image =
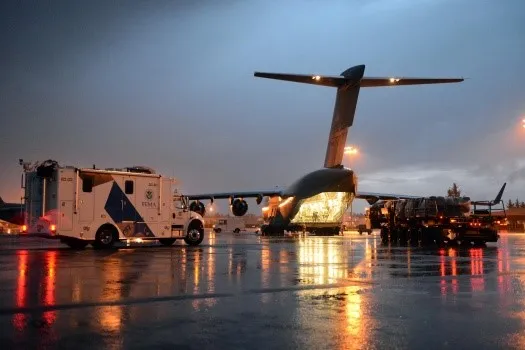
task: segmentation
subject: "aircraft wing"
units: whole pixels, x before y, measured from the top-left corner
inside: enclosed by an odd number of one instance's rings
[[[212,201],[216,199],[240,198],[256,198],[260,201],[262,197],[269,196],[281,195],[282,190],[277,188],[272,190],[250,191],[239,191],[225,192],[209,193],[199,194],[185,195],[190,200],[204,200],[208,199]]]
[[[358,191],[355,196],[356,199],[366,199],[369,204],[373,204],[379,200],[390,200],[409,199],[413,199],[422,198],[422,196],[418,196],[398,194],[377,193],[373,192],[364,192]]]

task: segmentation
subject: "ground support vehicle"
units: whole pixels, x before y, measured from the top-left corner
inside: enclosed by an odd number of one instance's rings
[[[49,160],[42,163],[31,164],[20,162],[24,167],[22,182],[25,193],[24,203],[25,211],[25,222],[21,231],[26,235],[57,239],[73,248],[83,248],[90,243],[97,248],[109,248],[119,241],[132,241],[157,240],[163,245],[171,245],[178,239],[182,239],[189,245],[199,245],[204,237],[204,222],[200,215],[187,209],[188,200],[185,196],[174,194],[176,190],[176,180],[157,174],[151,169],[144,167],[132,167],[121,169],[80,168],[69,166],[59,166],[57,162]]]
[[[242,218],[234,217],[230,217],[226,218],[219,218],[216,224],[212,226],[215,233],[228,232],[238,233],[246,230],[246,226],[244,221]]]

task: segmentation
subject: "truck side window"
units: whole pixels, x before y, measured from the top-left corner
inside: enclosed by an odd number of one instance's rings
[[[93,177],[91,176],[88,176],[84,177],[82,185],[82,191],[87,193],[91,193],[92,192],[93,182]]]
[[[131,180],[126,180],[125,183],[125,194],[133,194],[133,181]]]

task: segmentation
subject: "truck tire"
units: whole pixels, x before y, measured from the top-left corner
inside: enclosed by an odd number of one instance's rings
[[[239,233],[240,231],[240,229],[239,228],[235,228],[233,232],[235,233]]]
[[[389,238],[388,236],[388,232],[386,228],[382,227],[380,232],[380,236],[382,243],[387,243]]]
[[[425,236],[423,230],[423,228],[419,228],[417,231],[417,242],[421,244],[425,243],[424,242]]]
[[[166,238],[162,239],[159,239],[159,243],[164,246],[170,246],[174,244],[176,240],[175,238]]]
[[[101,249],[107,249],[113,247],[118,240],[118,232],[113,225],[108,224],[106,225],[102,225],[96,233],[95,240],[92,244],[94,248]]]
[[[196,246],[200,244],[203,240],[204,238],[204,229],[201,222],[197,220],[193,220],[189,225],[187,234],[184,238],[185,243],[191,246]]]

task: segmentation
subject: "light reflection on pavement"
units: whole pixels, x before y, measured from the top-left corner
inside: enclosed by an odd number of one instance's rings
[[[9,237],[0,237],[0,342],[10,349],[36,347],[113,348],[168,347],[205,349],[246,348],[336,348],[340,349],[385,348],[525,348],[525,306],[523,276],[525,269],[525,235],[502,233],[500,241],[481,248],[438,247],[426,248],[381,244],[377,236],[270,238],[222,233],[209,235],[200,247],[190,247],[178,242],[171,248],[154,245],[126,247],[109,251],[84,250],[75,252],[53,242]]]

